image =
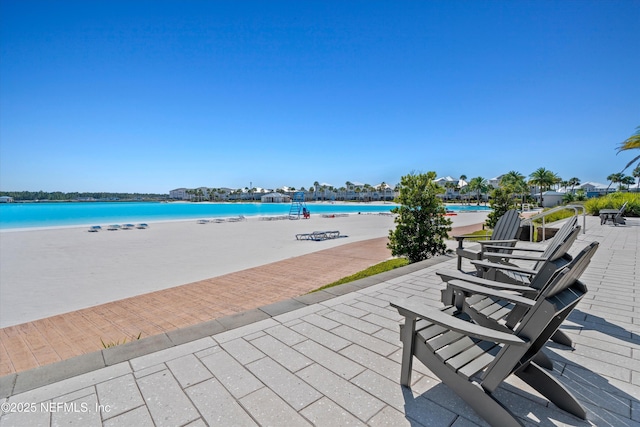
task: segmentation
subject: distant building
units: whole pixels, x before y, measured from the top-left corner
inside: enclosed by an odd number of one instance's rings
[[[616,191],[616,189],[613,185],[609,186],[601,183],[595,182],[584,182],[575,188],[584,190],[588,198],[595,197]]]
[[[291,197],[287,195],[281,193],[275,192],[271,192],[273,193],[268,193],[261,196],[261,202],[264,203],[290,203],[291,201]]]
[[[171,199],[180,200],[191,200],[192,196],[189,192],[188,194],[188,189],[186,188],[177,188],[179,189],[170,190],[169,195]]]
[[[565,192],[547,191],[542,193],[543,198],[542,207],[547,208],[554,207],[562,204]]]
[[[13,203],[14,201],[14,199],[12,197],[8,196],[0,196],[0,203]]]

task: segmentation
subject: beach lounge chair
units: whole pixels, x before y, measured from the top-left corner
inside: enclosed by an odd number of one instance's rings
[[[340,237],[340,231],[313,231],[312,233],[308,233],[296,234],[296,240],[311,240],[318,241],[330,239],[334,239]]]
[[[112,224],[107,227],[107,230],[114,231],[116,231],[120,229],[121,227],[120,225],[116,224]]]
[[[126,223],[128,224],[123,224],[121,228],[124,230],[129,230],[134,228],[135,227],[134,224]]]
[[[521,308],[525,312],[514,331],[504,332],[482,326],[460,317],[453,306],[439,310],[408,298],[390,304],[406,319],[400,333],[403,347],[401,370],[401,385],[411,387],[412,364],[414,356],[467,403],[477,413],[492,426],[523,426],[506,404],[498,401],[494,392],[508,376],[514,374],[560,408],[582,419],[586,419],[586,411],[572,394],[550,373],[541,368],[533,359],[583,297],[588,289],[581,282],[571,275],[569,269],[564,269],[555,275],[535,300],[507,293],[501,293],[499,297]]]
[[[97,225],[93,226],[92,226],[87,230],[90,232],[98,232],[102,230],[101,226]]]
[[[141,229],[147,229],[149,227],[148,224],[144,223],[140,223],[136,225],[136,228]]]
[[[458,242],[456,253],[458,257],[457,264],[457,269],[461,271],[462,257],[473,260],[479,260],[483,259],[485,250],[484,245],[491,246],[494,248],[488,250],[490,252],[510,253],[510,248],[516,244],[518,236],[520,232],[520,220],[518,210],[509,210],[498,220],[491,236],[489,240],[474,241],[480,245],[479,250],[463,247],[464,239],[477,238],[477,235],[469,235],[453,236]],[[499,249],[495,248],[497,245]]]

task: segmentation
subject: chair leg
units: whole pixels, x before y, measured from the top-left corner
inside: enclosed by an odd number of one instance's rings
[[[415,348],[416,356],[422,362],[445,384],[450,388],[468,404],[472,409],[492,426],[509,427],[522,427],[522,425],[510,411],[493,397],[490,393],[486,392],[481,386],[462,377],[442,363],[427,347],[425,343],[418,343]]]
[[[412,317],[406,317],[405,323],[401,328],[401,340],[403,344],[403,348],[401,366],[401,384],[410,388],[411,382],[413,355],[415,340],[416,318]]]
[[[564,332],[560,330],[556,330],[556,332],[552,335],[551,340],[556,343],[570,347],[573,347],[573,344],[571,338]]]
[[[545,354],[541,351],[540,351],[534,356],[533,360],[535,363],[548,370],[552,370],[553,368],[553,363],[551,359]]]
[[[516,375],[548,399],[558,407],[582,419],[586,419],[586,410],[568,390],[554,377],[549,373],[534,363],[530,363],[525,368],[515,372]]]

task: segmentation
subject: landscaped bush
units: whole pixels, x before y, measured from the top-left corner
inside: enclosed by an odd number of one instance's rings
[[[591,215],[598,215],[600,209],[620,209],[625,202],[627,202],[627,206],[625,211],[624,216],[629,217],[640,217],[640,194],[636,193],[616,192],[603,197],[593,198],[586,201],[584,205],[587,211]]]

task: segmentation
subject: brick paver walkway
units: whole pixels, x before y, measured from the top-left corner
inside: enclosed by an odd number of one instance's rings
[[[146,337],[197,324],[202,322],[255,308],[304,294],[385,260],[392,256],[386,246],[388,239],[384,237],[346,244],[333,248],[201,281],[108,303],[5,328],[0,329],[0,376],[23,371],[99,350],[106,344],[128,341],[140,335]],[[480,224],[453,229],[452,235],[463,234],[480,229]]]
[[[106,343],[128,341],[140,334],[145,337],[192,325],[215,318],[241,312],[306,293],[346,276],[353,274],[390,257],[390,252],[386,247],[387,237],[347,244],[337,247],[201,281],[108,303],[35,321],[0,329],[0,376],[22,371],[99,350],[103,347],[101,340]]]

